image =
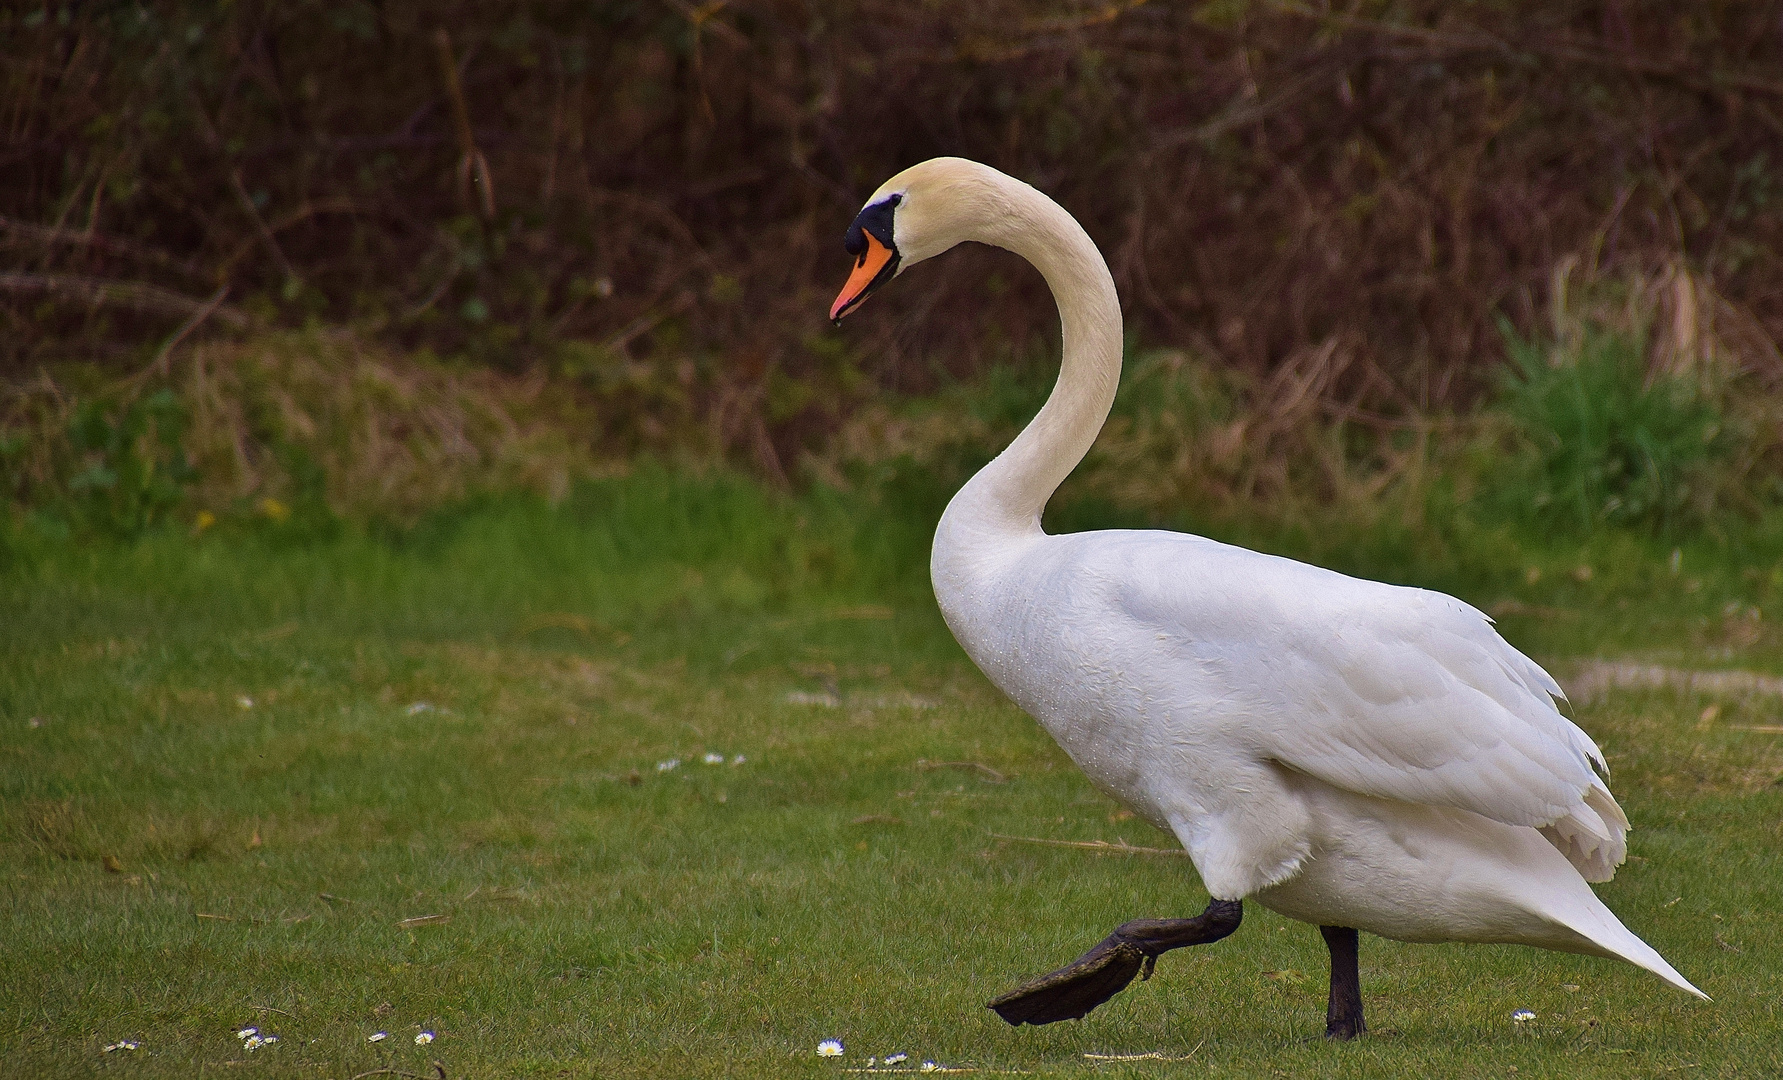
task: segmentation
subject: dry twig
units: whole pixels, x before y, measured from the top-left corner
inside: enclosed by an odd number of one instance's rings
[[[405,1078],[409,1080],[447,1080],[447,1074],[442,1062],[435,1061],[431,1064],[434,1070],[434,1075],[417,1074],[389,1067],[384,1067],[355,1075],[348,1080],[366,1080],[366,1078],[381,1076],[393,1076]]]
[[[920,759],[915,763],[918,769],[926,772],[949,768],[976,772],[984,782],[999,784],[1006,782],[1007,778],[1003,773],[985,764],[971,761],[930,761],[926,759]]]
[[[457,177],[461,202],[467,211],[472,209],[471,185],[475,184],[483,218],[492,220],[495,215],[493,183],[488,161],[476,144],[449,32],[442,26],[436,30],[434,37],[442,75],[452,107],[460,154]]]
[[[1187,857],[1187,850],[1154,848],[1131,845],[1124,842],[1112,843],[1105,841],[1073,841],[1031,837],[1023,837],[989,833],[990,837],[995,840],[1088,850],[1102,853],[1178,857]]]
[[[45,292],[83,300],[93,305],[112,304],[146,312],[190,317],[205,310],[210,300],[199,300],[171,290],[141,282],[108,280],[69,274],[0,272],[0,292]],[[237,329],[245,329],[249,323],[248,315],[237,309],[219,304],[209,314]]]

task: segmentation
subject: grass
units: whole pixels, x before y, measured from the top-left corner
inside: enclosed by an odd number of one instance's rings
[[[876,1054],[1057,1076],[1484,1076],[1773,1075],[1782,1070],[1783,736],[1745,729],[1774,723],[1775,698],[1614,689],[1577,707],[1616,767],[1615,787],[1635,824],[1630,861],[1601,895],[1716,1001],[1696,1003],[1628,965],[1509,947],[1415,946],[1364,938],[1363,986],[1374,1035],[1350,1046],[1322,1042],[1324,953],[1316,932],[1252,906],[1234,938],[1164,958],[1157,973],[1079,1023],[1011,1030],[982,1006],[992,995],[1074,956],[1126,917],[1194,914],[1207,899],[1186,859],[1111,855],[994,839],[992,834],[1176,846],[1096,793],[1035,724],[994,693],[947,637],[922,579],[929,503],[833,494],[777,499],[741,482],[647,471],[579,489],[559,507],[500,501],[437,517],[401,534],[287,541],[276,530],[151,534],[129,545],[60,546],[15,523],[0,562],[0,1075],[352,1077],[381,1068],[471,1076],[831,1076]],[[1565,675],[1592,654],[1783,673],[1783,646],[1758,609],[1782,583],[1768,533],[1670,550],[1614,535],[1571,547],[1492,535],[1433,554],[1307,531],[1250,537],[1375,571],[1403,555],[1400,577],[1445,586],[1503,612],[1507,633]],[[280,1042],[246,1052],[233,1033],[251,1024]],[[1098,1064],[1083,1055],[1156,1053],[1172,1058]],[[813,1053],[830,1036],[848,1045],[840,1063]]]

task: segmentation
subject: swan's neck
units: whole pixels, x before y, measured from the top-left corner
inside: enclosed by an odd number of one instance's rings
[[[1062,328],[1062,363],[1058,381],[1042,409],[1005,451],[973,477],[952,500],[943,519],[943,533],[954,525],[958,541],[969,535],[988,540],[1041,533],[1040,516],[1050,496],[1092,446],[1113,404],[1121,370],[1122,320],[1115,285],[1099,250],[1077,221],[1056,203],[1028,185],[1003,177],[1006,182],[976,239],[1015,251],[1041,271],[1058,305]]]

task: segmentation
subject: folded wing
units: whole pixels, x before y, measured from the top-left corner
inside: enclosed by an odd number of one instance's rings
[[[1627,820],[1606,786],[1607,766],[1594,740],[1555,708],[1562,689],[1549,674],[1502,639],[1484,613],[1444,594],[1359,580],[1286,560],[1243,552],[1245,595],[1228,601],[1205,580],[1139,598],[1130,613],[1169,633],[1247,714],[1239,729],[1255,754],[1338,787],[1375,797],[1468,810],[1507,824],[1538,828],[1591,881],[1607,880],[1625,857]]]

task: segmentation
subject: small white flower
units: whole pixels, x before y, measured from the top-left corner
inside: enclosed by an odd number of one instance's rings
[[[732,759],[730,763],[733,766],[739,766],[745,764],[747,758],[741,754],[737,754]]]
[[[381,1042],[389,1037],[387,1031],[379,1031],[367,1037],[367,1041],[373,1043]]]
[[[270,1045],[279,1041],[279,1037],[276,1035],[269,1035],[261,1036],[261,1045]]]
[[[942,1067],[932,1060],[926,1060],[921,1063],[918,1071],[925,1073],[940,1071]]]
[[[1511,1015],[1512,1020],[1517,1023],[1524,1023],[1536,1019],[1536,1013],[1527,1009],[1516,1009]]]
[[[121,1050],[126,1051],[134,1051],[139,1049],[141,1045],[139,1041],[127,1039],[115,1043],[106,1045],[103,1049],[103,1053],[110,1053]]]
[[[837,1057],[844,1055],[844,1047],[841,1041],[834,1039],[827,1039],[819,1043],[817,1051],[818,1056],[827,1057]]]
[[[405,711],[407,715],[412,716],[427,712],[435,711],[435,706],[429,702],[423,701],[418,701],[409,705]]]
[[[909,1055],[901,1052],[895,1054],[889,1055],[883,1060],[886,1065],[900,1064],[906,1061]]]
[[[257,1049],[267,1041],[258,1035],[251,1035],[244,1041],[243,1046],[245,1050],[251,1052]]]
[[[874,1068],[877,1064],[877,1058],[874,1056],[870,1056],[867,1060],[866,1067],[870,1069]]]
[[[415,1036],[414,1041],[417,1046],[425,1045],[434,1041],[435,1035],[430,1031],[424,1030]]]
[[[725,762],[725,758],[723,754],[719,753],[708,753],[703,756],[703,763],[710,765],[720,765]]]
[[[242,695],[237,698],[237,705],[243,709],[252,709],[255,704],[254,700],[250,697],[246,695]]]
[[[670,758],[657,763],[656,768],[658,772],[667,772],[678,768],[681,763],[678,758]]]
[[[259,1033],[257,1027],[249,1026],[237,1031],[235,1036],[239,1039],[246,1039]]]

